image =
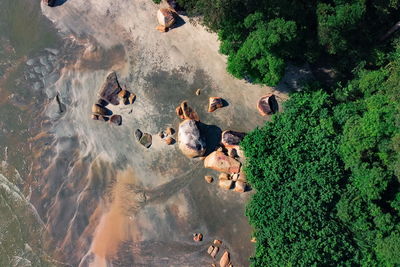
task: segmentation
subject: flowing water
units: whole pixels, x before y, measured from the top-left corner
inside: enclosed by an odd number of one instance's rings
[[[156,133],[169,127],[177,128],[180,120],[175,113],[175,107],[183,100],[187,100],[207,125],[209,142],[215,142],[222,130],[248,131],[264,122],[254,107],[256,99],[271,89],[256,87],[234,79],[224,72],[225,61],[218,53],[215,37],[206,31],[188,23],[164,35],[154,30],[153,16],[158,8],[149,0],[125,1],[93,0],[89,1],[69,0],[54,8],[41,5],[40,1],[18,0],[1,0],[0,7],[0,161],[0,266],[210,266],[214,261],[207,253],[207,249],[214,239],[224,240],[219,257],[225,249],[231,252],[233,266],[246,266],[253,250],[250,227],[244,214],[244,207],[251,193],[241,194],[220,189],[216,183],[207,184],[202,177],[209,174],[217,176],[216,172],[204,169],[202,161],[185,158],[176,145],[166,146]],[[121,85],[137,95],[137,101],[132,105],[114,107],[112,111],[123,116],[121,127],[90,119],[91,105],[97,101],[97,92],[111,70],[116,70]],[[208,96],[222,96],[228,100],[230,106],[210,114],[206,111]],[[153,145],[147,150],[134,140],[134,131],[138,128],[153,135]],[[203,233],[204,241],[196,243],[192,240],[192,233]],[[199,97],[193,93],[199,88],[203,90]]]

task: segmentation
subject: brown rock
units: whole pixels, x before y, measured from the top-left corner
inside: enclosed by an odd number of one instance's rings
[[[107,77],[106,80],[100,89],[98,93],[100,97],[101,98],[106,101],[114,105],[118,105],[119,103],[118,95],[121,90],[122,90],[118,82],[117,76],[115,72],[111,72]]]
[[[216,245],[221,245],[223,242],[221,240],[217,240],[217,239],[213,241],[213,244]]]
[[[195,93],[198,97],[201,93],[201,89],[197,89]]]
[[[194,120],[185,120],[180,123],[178,133],[178,139],[179,147],[184,155],[191,158],[203,156],[206,150],[206,144],[203,136],[202,136],[198,127],[198,123]]]
[[[237,181],[239,177],[239,175],[240,174],[236,173],[231,176],[231,177],[233,181]]]
[[[135,102],[136,98],[136,94],[132,93],[131,92],[128,98],[130,104],[133,104]]]
[[[238,192],[242,193],[246,191],[246,183],[245,183],[241,181],[237,181],[236,180],[235,185],[234,191],[237,192]]]
[[[92,109],[92,113],[93,113],[97,115],[107,115],[109,112],[110,111],[106,108],[98,104],[93,104]]]
[[[223,99],[220,97],[210,97],[209,100],[208,112],[214,112],[216,109],[224,107]]]
[[[203,240],[203,235],[201,233],[197,233],[193,235],[193,239],[195,242],[199,242]]]
[[[112,115],[110,118],[110,123],[112,123],[119,126],[120,125],[122,124],[122,116],[118,115]]]
[[[221,258],[219,264],[220,262],[220,267],[227,267],[229,265],[230,261],[230,255],[228,251],[227,252],[226,250]]]
[[[187,101],[183,101],[176,109],[176,114],[182,119],[191,119],[196,121],[200,121],[198,114],[188,105]]]
[[[207,183],[212,183],[214,179],[212,176],[206,176],[204,177]]]
[[[93,114],[92,113],[91,118],[94,120],[99,120],[99,115]]]
[[[123,99],[128,98],[128,97],[130,93],[126,90],[122,90],[118,93],[118,97],[121,99]]]
[[[157,15],[158,23],[166,28],[170,28],[175,22],[176,13],[171,9],[169,8],[162,8],[158,10]]]
[[[163,33],[168,31],[168,28],[164,27],[166,26],[159,25],[157,27],[156,25],[156,30],[158,30],[158,31]]]
[[[221,144],[226,147],[229,148],[237,148],[245,136],[246,135],[245,133],[228,130],[221,133]]]
[[[219,251],[219,247],[214,247],[213,250],[210,255],[211,257],[215,258]]]
[[[270,115],[278,111],[278,103],[275,96],[276,95],[270,94],[263,96],[259,99],[257,106],[259,113],[263,116]]]
[[[208,168],[216,170],[221,172],[228,173],[238,173],[240,170],[241,163],[238,161],[225,155],[223,152],[215,151],[208,155],[205,160],[204,163],[205,168]]]
[[[215,247],[211,245],[211,247],[210,245],[207,251],[208,254],[211,254],[214,248]]]
[[[229,180],[229,175],[225,173],[221,173],[219,176],[219,179],[225,180]]]
[[[169,127],[168,127],[165,132],[167,135],[172,135],[176,132],[175,131],[173,128]]]
[[[170,137],[165,138],[165,142],[167,145],[171,145],[175,143],[175,139],[169,136]]]
[[[232,180],[220,179],[219,182],[219,186],[224,189],[228,190],[232,188],[233,182]]]

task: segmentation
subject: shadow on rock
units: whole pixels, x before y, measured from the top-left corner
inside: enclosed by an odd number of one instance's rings
[[[214,151],[215,151],[220,144],[222,132],[221,128],[215,125],[208,125],[204,123],[200,122],[199,123],[199,127],[202,134],[205,138],[207,146],[206,148],[205,157]]]
[[[48,0],[43,2],[47,2],[48,6],[53,7],[61,6],[62,5],[69,0]]]
[[[176,28],[178,28],[182,26],[186,23],[180,16],[176,16],[174,25],[169,29],[172,30]]]

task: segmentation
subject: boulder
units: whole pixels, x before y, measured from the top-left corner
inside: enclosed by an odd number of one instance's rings
[[[200,121],[198,114],[188,105],[187,101],[183,101],[176,109],[176,114],[182,119],[190,119],[198,121]]]
[[[234,148],[229,148],[228,151],[228,156],[232,158],[234,158],[238,157],[238,154],[236,149]]]
[[[99,115],[93,114],[92,113],[91,118],[94,120],[99,120]]]
[[[193,235],[193,239],[195,242],[199,242],[203,240],[203,235],[201,233],[197,233]]]
[[[102,99],[98,99],[97,101],[97,105],[98,103],[99,105],[104,107],[108,105],[108,102]]]
[[[104,121],[105,122],[109,120],[109,117],[101,115],[99,115],[99,121]]]
[[[122,90],[118,93],[118,97],[121,99],[128,98],[130,93],[126,90]]]
[[[259,113],[263,116],[270,115],[278,111],[278,103],[275,96],[276,95],[270,94],[263,96],[259,99],[257,106]]]
[[[219,247],[215,246],[213,249],[213,250],[210,254],[211,257],[215,258],[219,251]]]
[[[120,125],[122,124],[122,116],[118,115],[112,115],[110,118],[110,123],[112,123],[119,126]]]
[[[214,179],[212,176],[206,176],[204,177],[207,183],[212,183]]]
[[[109,112],[110,111],[106,108],[98,104],[93,104],[92,109],[92,113],[98,115],[107,115]]]
[[[230,262],[230,255],[228,251],[227,252],[226,250],[221,258],[219,264],[220,262],[220,267],[228,267],[228,266]]]
[[[179,147],[183,154],[190,158],[199,157],[203,156],[206,150],[206,145],[204,137],[201,135],[200,130],[196,121],[187,119],[180,123],[178,131],[178,139]]]
[[[238,147],[241,141],[242,141],[246,134],[245,133],[228,130],[227,131],[223,131],[221,135],[221,144],[224,146],[228,148],[230,147],[234,148]]]
[[[224,189],[228,190],[232,188],[233,182],[232,180],[220,179],[219,182],[219,186]]]
[[[235,185],[234,191],[237,192],[238,192],[242,193],[246,191],[246,183],[245,183],[241,181],[237,181],[236,180]]]
[[[152,144],[152,136],[149,134],[148,133],[144,133],[140,139],[139,142],[141,144],[145,147],[148,148],[150,148]]]
[[[101,98],[106,101],[114,105],[118,105],[119,104],[118,95],[121,90],[122,90],[118,82],[117,75],[115,72],[111,72],[107,77],[106,80],[100,89],[98,93],[100,97]]]
[[[175,143],[175,139],[169,136],[170,137],[165,138],[165,142],[167,145],[171,145]]]
[[[210,97],[209,100],[208,112],[214,112],[216,109],[224,107],[224,103],[222,98],[220,97]]]
[[[167,136],[166,135],[164,131],[162,131],[158,133],[158,136],[162,139],[163,139]]]
[[[162,8],[158,10],[157,15],[158,23],[162,26],[169,28],[175,23],[175,18],[176,14],[173,9],[167,8]]]
[[[227,156],[222,152],[218,151],[215,151],[208,155],[205,160],[204,163],[205,168],[208,168],[213,169],[220,172],[229,173],[237,173],[240,171],[241,163],[238,161],[232,158]]]
[[[195,93],[198,97],[201,93],[201,89],[197,89]]]
[[[207,251],[208,254],[211,254],[214,249],[214,246],[211,245],[211,247],[210,245]]]
[[[135,136],[137,140],[137,141],[141,141],[140,140],[143,135],[142,131],[140,129],[136,129],[134,135],[135,133]]]
[[[233,174],[231,178],[232,178],[233,181],[237,181],[239,177],[239,175],[240,174],[236,173],[234,174]]]

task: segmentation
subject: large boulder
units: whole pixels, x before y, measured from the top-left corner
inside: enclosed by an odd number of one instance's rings
[[[221,139],[221,143],[224,147],[231,148],[237,148],[245,136],[247,134],[243,133],[229,130],[222,132]]]
[[[276,95],[270,94],[263,96],[259,99],[257,106],[259,113],[263,116],[270,115],[278,111],[278,103],[275,96]]]
[[[118,105],[119,103],[119,99],[118,95],[122,89],[119,84],[118,81],[117,76],[115,72],[111,72],[107,77],[106,80],[100,89],[98,93],[100,97],[101,98],[106,101],[114,105]]]
[[[175,22],[175,18],[176,14],[173,9],[167,8],[162,8],[158,10],[157,15],[158,23],[162,26],[166,28],[170,28]]]
[[[241,163],[238,161],[228,156],[226,156],[223,152],[217,151],[215,151],[209,155],[205,158],[204,164],[205,168],[208,168],[213,169],[220,172],[227,173],[237,173],[240,171]]]
[[[198,123],[194,120],[187,119],[180,123],[178,131],[178,139],[179,147],[184,155],[191,158],[203,156],[206,150],[206,145],[204,137],[201,135],[200,130],[198,126]]]

